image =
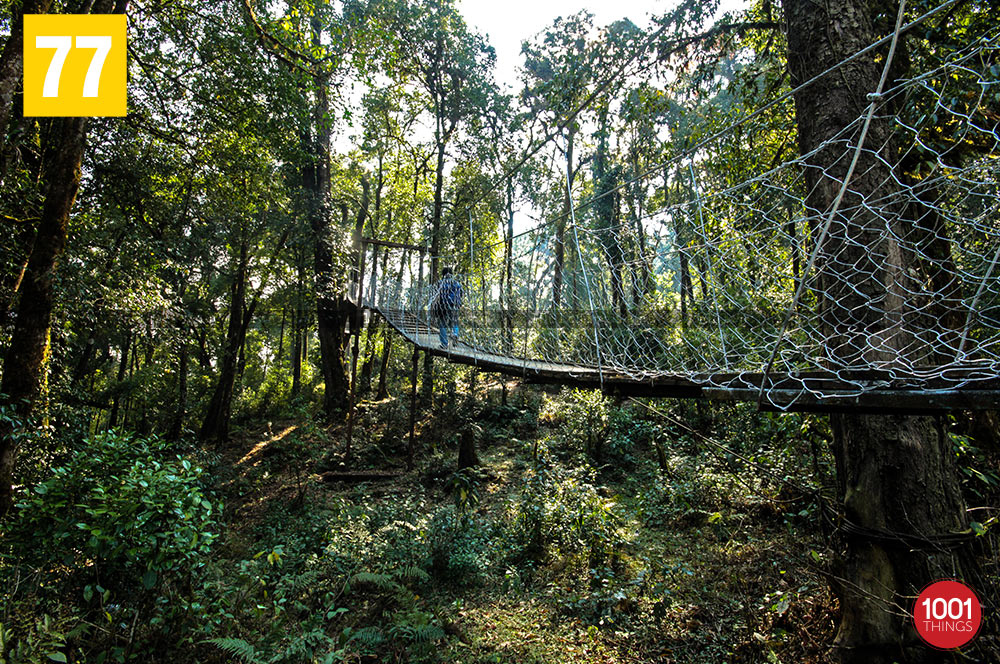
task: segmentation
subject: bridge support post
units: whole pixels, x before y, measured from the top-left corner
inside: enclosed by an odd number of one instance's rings
[[[345,459],[349,461],[351,457],[354,423],[356,415],[357,387],[357,368],[359,353],[359,342],[364,320],[364,280],[366,265],[367,243],[362,240],[360,250],[358,273],[358,282],[357,305],[355,312],[356,320],[353,344],[349,400],[349,407],[346,440]],[[373,262],[373,273],[377,268],[377,263]]]
[[[411,368],[411,383],[409,425],[409,435],[406,466],[408,471],[413,470],[415,461],[415,431],[417,396],[417,381],[419,352],[418,347],[414,345]],[[418,266],[418,279],[416,295],[414,302],[413,318],[415,327],[414,334],[418,332],[420,323],[419,318],[422,294],[423,280],[424,251],[420,250]]]
[[[419,352],[415,346],[412,354],[411,377],[410,404],[409,423],[409,436],[407,450],[406,466],[407,470],[413,470],[414,466],[415,450],[415,431],[417,396],[417,381],[419,357]]]

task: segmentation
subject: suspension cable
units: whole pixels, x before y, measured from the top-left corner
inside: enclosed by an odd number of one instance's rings
[[[606,196],[645,179],[650,175],[690,157],[716,140],[743,126],[784,101],[855,60],[888,43],[895,43],[899,36],[922,24],[928,19],[965,0],[947,0],[947,1],[910,22],[883,38],[876,41],[828,68],[756,110],[747,116],[730,124],[670,158],[651,167],[634,177],[591,197],[576,208],[581,211],[587,209]],[[533,232],[550,225],[568,215],[561,213],[532,228],[515,235],[515,237]],[[488,195],[498,184],[494,183],[476,202]],[[501,176],[501,180],[512,175],[515,168]],[[517,168],[524,164],[526,159],[520,161]],[[577,113],[584,109],[580,108]]]
[[[814,267],[830,228],[848,188],[863,149],[870,125],[887,79],[900,33],[907,0],[900,0],[896,23],[889,50],[876,91],[870,96],[870,103],[852,160],[811,254],[810,258],[803,272],[794,296],[785,313],[781,327],[775,341],[775,345],[761,379],[757,402],[758,410],[761,405],[768,376],[773,367],[785,333],[804,290],[808,276]]]

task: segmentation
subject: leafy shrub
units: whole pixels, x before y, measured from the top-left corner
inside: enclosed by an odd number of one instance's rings
[[[603,461],[619,472],[628,469],[634,468],[638,462],[636,451],[637,446],[650,444],[657,438],[658,428],[649,421],[639,418],[634,410],[622,407],[612,409],[608,418],[607,431],[607,440],[604,450],[604,456]]]
[[[423,565],[427,559],[427,545],[424,537],[430,516],[426,498],[422,496],[402,496],[397,502],[390,505],[382,504],[366,495],[359,489],[355,504],[343,501],[328,523],[328,539],[323,552],[324,559],[342,570],[359,568],[385,572],[402,567]]]
[[[983,451],[974,444],[971,438],[949,431],[948,436],[950,440],[964,491],[970,496],[979,501],[987,502],[993,497],[1000,493],[1000,475],[989,467]]]
[[[6,395],[0,393],[0,435],[5,435],[16,447],[18,451],[16,461],[17,468],[15,476],[24,482],[35,482],[41,479],[42,473],[51,463],[55,455],[65,447],[62,441],[58,439],[55,429],[47,422],[47,418],[40,418],[37,413],[26,418],[19,414],[15,406],[7,401]]]
[[[202,488],[203,470],[178,456],[169,457],[168,444],[155,437],[145,438],[112,431],[84,439],[76,452],[62,465],[52,468],[50,477],[37,484],[15,507],[7,537],[7,553],[17,565],[47,572],[41,583],[58,592],[82,588],[85,601],[109,591],[121,593],[152,589],[167,577],[179,577],[197,566],[215,538],[214,506]],[[53,571],[52,562],[58,561],[61,565]]]
[[[555,601],[563,613],[578,618],[585,624],[601,627],[616,625],[636,612],[648,571],[645,571],[633,578],[623,575],[617,575],[609,568],[588,569],[589,583],[586,588],[573,590],[558,596]]]
[[[551,464],[546,447],[540,445],[534,467],[528,471],[520,494],[510,505],[507,522],[508,540],[511,544],[513,557],[522,562],[541,562],[550,555],[586,554],[588,568],[616,564],[631,541],[630,525],[620,513],[614,500],[602,496],[597,487],[593,468],[567,469]]]
[[[435,642],[445,635],[431,612],[425,611],[415,589],[423,588],[431,578],[422,567],[401,561],[427,561],[420,534],[426,527],[425,519],[417,517],[415,526],[402,518],[413,504],[403,500],[398,511],[392,507],[380,510],[366,500],[357,505],[340,498],[331,510],[274,511],[259,529],[264,548],[248,560],[238,561],[239,571],[219,569],[218,582],[204,588],[201,605],[215,607],[198,622],[213,625],[202,631],[201,643],[223,651],[243,662],[276,664],[308,662],[376,661],[419,661],[435,651]],[[396,659],[405,652],[407,659]]]
[[[638,445],[651,443],[657,429],[649,422],[638,417],[633,409],[613,404],[613,400],[594,390],[574,390],[565,390],[558,400],[547,400],[540,417],[545,421],[560,424],[560,433],[562,438],[573,443],[576,449],[584,452],[591,461],[608,469],[621,470],[635,467],[638,460],[635,454]]]
[[[595,390],[578,390],[574,389],[564,394],[565,398],[561,410],[563,421],[562,431],[567,438],[582,438],[584,449],[588,456],[599,463],[604,461],[604,450],[608,436],[608,421],[611,401]]]
[[[814,414],[757,412],[750,403],[724,404],[715,406],[711,427],[713,436],[732,450],[798,484],[811,483],[818,485],[823,477],[833,473],[832,460],[826,440],[832,436],[825,418]],[[736,471],[744,465],[744,461],[731,454],[726,454],[727,470]],[[778,491],[781,487],[772,485],[769,491]]]
[[[446,508],[439,511],[431,520],[427,535],[430,546],[430,569],[437,579],[459,585],[468,585],[478,583],[482,581],[490,566],[489,545],[489,534],[473,520],[458,514],[452,508]]]

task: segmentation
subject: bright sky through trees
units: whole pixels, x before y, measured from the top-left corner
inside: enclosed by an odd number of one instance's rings
[[[1000,370],[1000,2],[988,0],[60,0],[0,0],[0,662],[199,664],[223,661],[608,664],[808,662],[812,664],[931,664],[942,659],[930,646],[960,647],[965,661],[1000,662],[1000,640],[977,599],[1000,596]],[[87,117],[76,103],[100,68],[96,101],[127,100],[127,116]],[[30,108],[49,77],[60,80],[48,117]],[[113,55],[128,55],[117,86],[108,78]],[[86,47],[110,39],[107,65]]]
[[[642,27],[648,25],[650,15],[662,15],[677,3],[673,0],[588,0],[584,2],[580,0],[510,0],[506,2],[494,2],[487,0],[460,0],[459,7],[470,26],[476,30],[487,35],[489,43],[497,50],[496,78],[499,83],[517,88],[517,67],[522,63],[521,42],[541,31],[551,24],[556,17],[574,14],[584,9],[595,15],[595,25],[602,26],[626,17]],[[742,9],[748,3],[744,0],[723,0],[720,7],[720,13]]]

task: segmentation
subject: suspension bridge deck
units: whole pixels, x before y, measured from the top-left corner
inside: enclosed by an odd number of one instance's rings
[[[599,389],[608,394],[624,396],[672,398],[704,398],[719,401],[740,401],[759,402],[761,409],[787,411],[920,414],[933,414],[959,410],[983,410],[1000,409],[1000,380],[971,379],[967,387],[913,390],[893,379],[887,371],[871,370],[854,373],[847,382],[844,376],[825,372],[805,372],[791,375],[755,373],[751,372],[677,375],[643,372],[634,368],[583,365],[531,359],[486,351],[461,341],[441,349],[438,329],[405,310],[365,306],[385,320],[396,332],[417,349],[452,362],[520,378],[529,383],[563,385],[582,388]],[[764,398],[758,399],[764,384]],[[969,378],[975,378],[973,369]]]

